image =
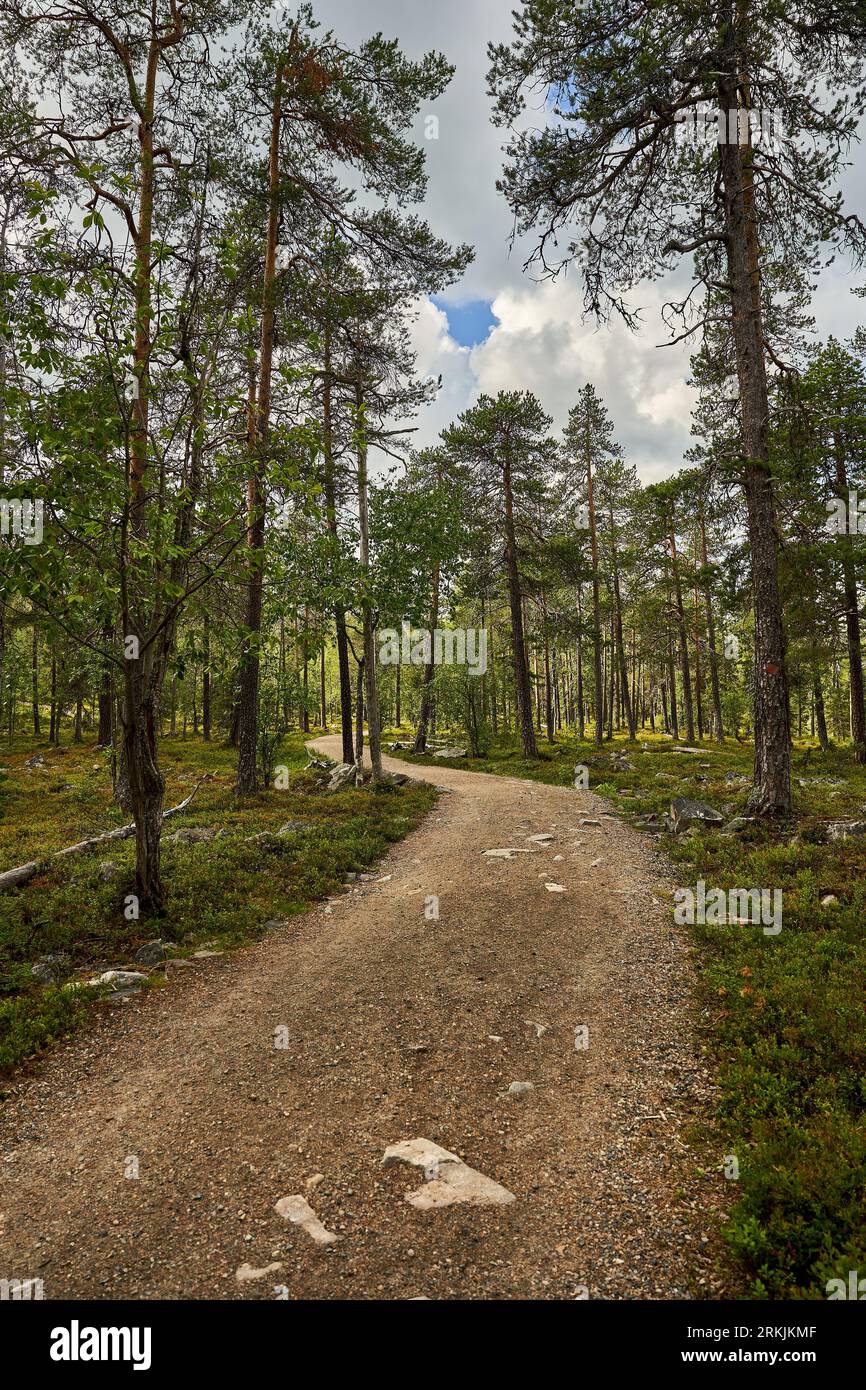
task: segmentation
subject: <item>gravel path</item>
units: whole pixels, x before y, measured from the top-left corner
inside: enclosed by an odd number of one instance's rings
[[[43,1279],[46,1298],[654,1298],[715,1295],[708,1240],[720,1183],[699,1175],[680,1130],[708,1106],[709,1082],[689,1034],[687,951],[659,898],[668,884],[651,842],[604,813],[604,803],[589,793],[444,768],[428,774],[449,789],[421,827],[392,849],[376,875],[241,952],[169,969],[169,987],[105,1008],[93,1030],[58,1046],[36,1074],[9,1087],[0,1125],[0,1276]],[[515,1195],[510,1205],[418,1209],[403,1198],[426,1183],[423,1169],[381,1165],[387,1146],[421,1136],[445,1148]],[[336,1242],[321,1244],[274,1209],[281,1197],[302,1194]],[[483,856],[492,847],[526,850],[507,859]],[[328,737],[315,746],[339,757],[339,740]],[[523,1094],[505,1094],[513,1081],[533,1083]],[[257,1278],[237,1279],[243,1265],[264,1272]]]

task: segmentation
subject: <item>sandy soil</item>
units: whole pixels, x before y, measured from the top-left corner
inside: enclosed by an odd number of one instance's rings
[[[168,969],[168,987],[104,1008],[94,1029],[57,1047],[36,1074],[9,1086],[0,1124],[0,1276],[43,1279],[46,1297],[149,1298],[672,1298],[717,1294],[710,1257],[719,1183],[700,1175],[681,1128],[708,1107],[708,1076],[689,1031],[687,950],[661,900],[668,880],[651,842],[604,813],[605,804],[590,793],[444,769],[421,772],[448,789],[422,826],[392,850],[375,875],[241,952]],[[425,1181],[422,1170],[381,1164],[386,1146],[423,1135],[513,1192],[511,1205],[418,1210],[403,1199]],[[301,1192],[337,1242],[323,1247],[273,1209],[279,1198]],[[530,851],[508,859],[484,858],[482,850],[508,847]],[[240,1284],[237,1269],[282,1267]],[[520,1095],[505,1094],[515,1080],[535,1087]],[[337,738],[316,745],[338,758]]]

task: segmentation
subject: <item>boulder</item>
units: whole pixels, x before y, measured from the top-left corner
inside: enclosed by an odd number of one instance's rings
[[[467,750],[464,748],[446,746],[435,751],[433,756],[437,758],[447,759],[459,759],[467,757]]]
[[[148,977],[140,972],[120,970],[109,970],[87,982],[90,986],[109,985],[112,991],[126,991],[139,988],[145,983]]]
[[[832,842],[843,841],[852,838],[858,838],[866,835],[866,820],[843,822],[839,821],[829,823],[827,827],[828,839]]]
[[[692,826],[705,826],[718,827],[724,824],[724,816],[708,804],[686,797],[676,797],[671,803],[670,815],[675,828],[678,832]]]
[[[725,836],[734,836],[743,833],[752,827],[755,823],[755,817],[735,817],[726,823],[720,833]]]
[[[142,946],[135,954],[133,958],[135,964],[152,967],[162,963],[166,958],[166,952],[162,941],[157,939]]]
[[[31,966],[31,976],[42,984],[59,984],[68,978],[71,973],[71,963],[69,958],[64,952],[46,954]]]

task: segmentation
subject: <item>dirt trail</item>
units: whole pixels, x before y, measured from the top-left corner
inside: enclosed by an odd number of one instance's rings
[[[601,819],[605,804],[589,793],[444,768],[424,773],[449,789],[424,824],[390,852],[377,875],[242,952],[171,969],[169,987],[105,1009],[94,1031],[59,1046],[35,1076],[10,1086],[0,1125],[0,1276],[43,1279],[46,1298],[275,1298],[278,1285],[292,1298],[430,1298],[683,1297],[712,1290],[706,1236],[716,1185],[699,1177],[678,1130],[706,1101],[707,1081],[688,1034],[686,950],[653,894],[665,873],[648,841],[614,819]],[[387,1145],[422,1136],[457,1154],[515,1195],[511,1205],[417,1210],[403,1196],[425,1182],[422,1170],[380,1162]],[[302,1193],[337,1242],[323,1247],[273,1209],[280,1197]],[[260,1270],[276,1262],[282,1268],[240,1284],[235,1273],[243,1263]],[[509,847],[532,851],[506,859],[483,857],[482,850]],[[534,1084],[524,1095],[505,1095],[514,1080]],[[581,1025],[589,1027],[588,1049],[575,1047]],[[339,758],[333,737],[315,745]],[[554,838],[542,846],[526,837],[547,833]]]

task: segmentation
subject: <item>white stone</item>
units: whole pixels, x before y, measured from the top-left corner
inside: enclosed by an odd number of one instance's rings
[[[281,1262],[274,1262],[263,1268],[257,1269],[246,1263],[240,1266],[235,1273],[235,1278],[238,1283],[242,1283],[257,1280],[282,1270],[283,1266]]]
[[[403,1162],[424,1169],[426,1181],[423,1187],[406,1194],[405,1201],[423,1211],[459,1203],[474,1205],[507,1205],[515,1200],[514,1194],[483,1174],[469,1167],[457,1156],[424,1137],[400,1142],[387,1148],[382,1160],[384,1167]]]
[[[140,972],[117,970],[110,970],[87,982],[92,986],[101,985],[109,985],[114,989],[123,989],[142,984],[147,980],[148,976]]]
[[[294,1224],[300,1225],[317,1244],[329,1245],[339,1240],[339,1236],[327,1230],[318,1218],[304,1197],[298,1193],[279,1199],[274,1208],[280,1215]]]

